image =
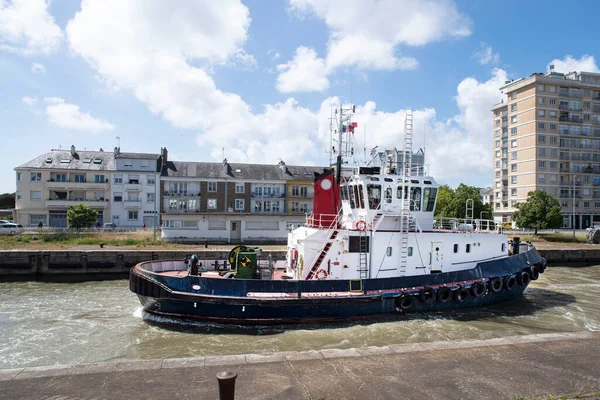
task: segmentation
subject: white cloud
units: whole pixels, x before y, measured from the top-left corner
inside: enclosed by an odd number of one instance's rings
[[[32,97],[26,96],[22,98],[22,101],[30,106],[32,106],[36,104],[38,100],[36,97]]]
[[[51,124],[62,128],[93,133],[105,131],[112,131],[115,127],[105,120],[92,117],[89,113],[81,112],[79,106],[72,104],[65,103],[64,99],[56,97],[44,98],[46,105],[46,114]]]
[[[38,74],[36,73],[44,74],[46,71],[45,67],[43,64],[39,63],[32,63],[31,70],[32,72]]]
[[[600,70],[597,65],[593,56],[587,55],[583,55],[580,59],[576,59],[569,55],[566,55],[563,60],[555,59],[551,61],[548,65],[554,65],[555,71],[558,72],[567,73],[575,71],[580,72],[588,72],[599,73]]]
[[[400,56],[398,52],[399,46],[420,46],[454,37],[456,38],[470,35],[471,20],[457,10],[454,2],[450,0],[441,1],[421,0],[384,0],[376,2],[367,2],[360,0],[289,0],[289,11],[300,16],[314,15],[325,22],[330,32],[325,63],[327,74],[339,67],[354,66],[359,69],[374,70],[410,70],[418,67],[418,61],[412,57]],[[304,81],[307,86],[306,90],[310,90],[310,79]]]
[[[254,71],[257,67],[257,63],[255,57],[252,55],[247,53],[242,49],[238,49],[232,56],[230,64],[234,67],[242,70],[249,71]]]
[[[492,47],[485,43],[481,43],[480,47],[473,56],[473,58],[476,58],[478,62],[482,65],[492,64],[493,65],[498,63],[500,59],[499,53],[494,53]]]
[[[271,58],[271,61],[275,61],[281,57],[280,53],[273,49],[271,49],[267,51],[267,55]]]
[[[304,47],[299,47],[296,51],[294,58],[286,63],[277,66],[277,70],[280,72],[278,76],[276,85],[278,90],[285,93],[290,92],[315,91],[323,91],[329,87],[329,82],[326,76],[325,64],[323,59],[318,58],[316,50]]]
[[[63,34],[59,26],[55,24],[54,18],[48,12],[48,3],[43,0],[0,0],[0,50],[4,50],[21,53],[25,55],[42,54],[53,54],[58,48],[62,39]]]

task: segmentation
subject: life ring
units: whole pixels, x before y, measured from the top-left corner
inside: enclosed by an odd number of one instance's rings
[[[319,269],[315,274],[315,278],[318,280],[323,280],[327,278],[328,276],[328,275],[327,271],[323,270],[324,269]]]
[[[454,296],[454,300],[458,303],[460,304],[464,303],[467,299],[469,295],[469,291],[466,288],[460,287],[455,291]]]
[[[419,293],[419,298],[423,303],[427,304],[431,304],[435,301],[436,297],[436,294],[434,289],[430,287],[426,287]]]
[[[517,282],[516,281],[516,277],[513,275],[508,275],[510,276],[506,276],[504,280],[504,287],[505,287],[507,291],[509,291],[513,290]]]
[[[408,294],[405,293],[398,297],[394,300],[396,307],[397,311],[406,310],[412,307],[412,296]]]
[[[477,282],[473,284],[472,285],[470,289],[472,295],[476,298],[480,298],[484,297],[487,293],[487,288],[485,284],[481,282]]]
[[[297,249],[293,249],[291,253],[291,257],[293,261],[296,261],[298,256],[298,252]]]
[[[363,220],[358,220],[355,225],[357,230],[360,231],[364,231],[366,228],[366,222]]]
[[[451,296],[451,290],[447,287],[444,286],[439,288],[437,294],[437,300],[441,303],[446,303],[450,300]]]
[[[522,271],[521,273],[517,275],[517,282],[522,286],[526,286],[531,282],[531,278],[528,272],[526,271]]]
[[[488,283],[489,289],[490,292],[495,293],[499,293],[502,289],[503,285],[503,281],[499,278],[495,277],[490,279]]]

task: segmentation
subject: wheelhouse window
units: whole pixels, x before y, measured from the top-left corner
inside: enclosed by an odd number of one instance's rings
[[[432,212],[434,210],[436,198],[437,190],[436,188],[424,188],[423,193],[423,201],[424,211],[428,212]]]
[[[351,186],[348,186],[349,196],[350,205],[351,209],[355,209],[356,207],[355,201],[354,190],[355,187],[353,185],[349,185]]]
[[[367,186],[367,190],[369,209],[376,209],[379,207],[381,200],[381,185],[369,184]]]
[[[348,191],[348,186],[341,186],[340,191],[340,196],[342,201],[346,200],[345,201],[349,200]]]
[[[419,187],[411,187],[410,207],[411,211],[420,211],[421,207],[421,188]]]

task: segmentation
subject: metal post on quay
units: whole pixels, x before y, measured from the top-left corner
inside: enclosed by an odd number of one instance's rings
[[[219,389],[219,400],[234,400],[235,394],[235,381],[237,377],[236,373],[229,371],[222,371],[217,374],[216,377],[218,381]]]

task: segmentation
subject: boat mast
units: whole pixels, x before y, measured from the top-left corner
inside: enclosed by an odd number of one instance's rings
[[[348,163],[350,159],[354,154],[351,137],[357,124],[351,121],[352,116],[355,112],[355,104],[345,108],[342,104],[338,111],[336,108],[335,114],[339,112],[338,129],[337,127],[338,138],[337,142],[338,146],[336,164],[336,182],[339,184],[341,180],[341,173],[342,165]],[[332,149],[334,153],[336,152],[335,147]]]
[[[413,114],[411,109],[407,109],[405,117],[405,125],[403,153],[403,166],[401,174],[403,189],[403,196],[401,208],[400,229],[401,233],[400,254],[400,270],[401,274],[406,274],[408,259],[408,234],[411,223],[410,207],[411,201],[411,186],[412,164],[412,145],[413,123]]]

